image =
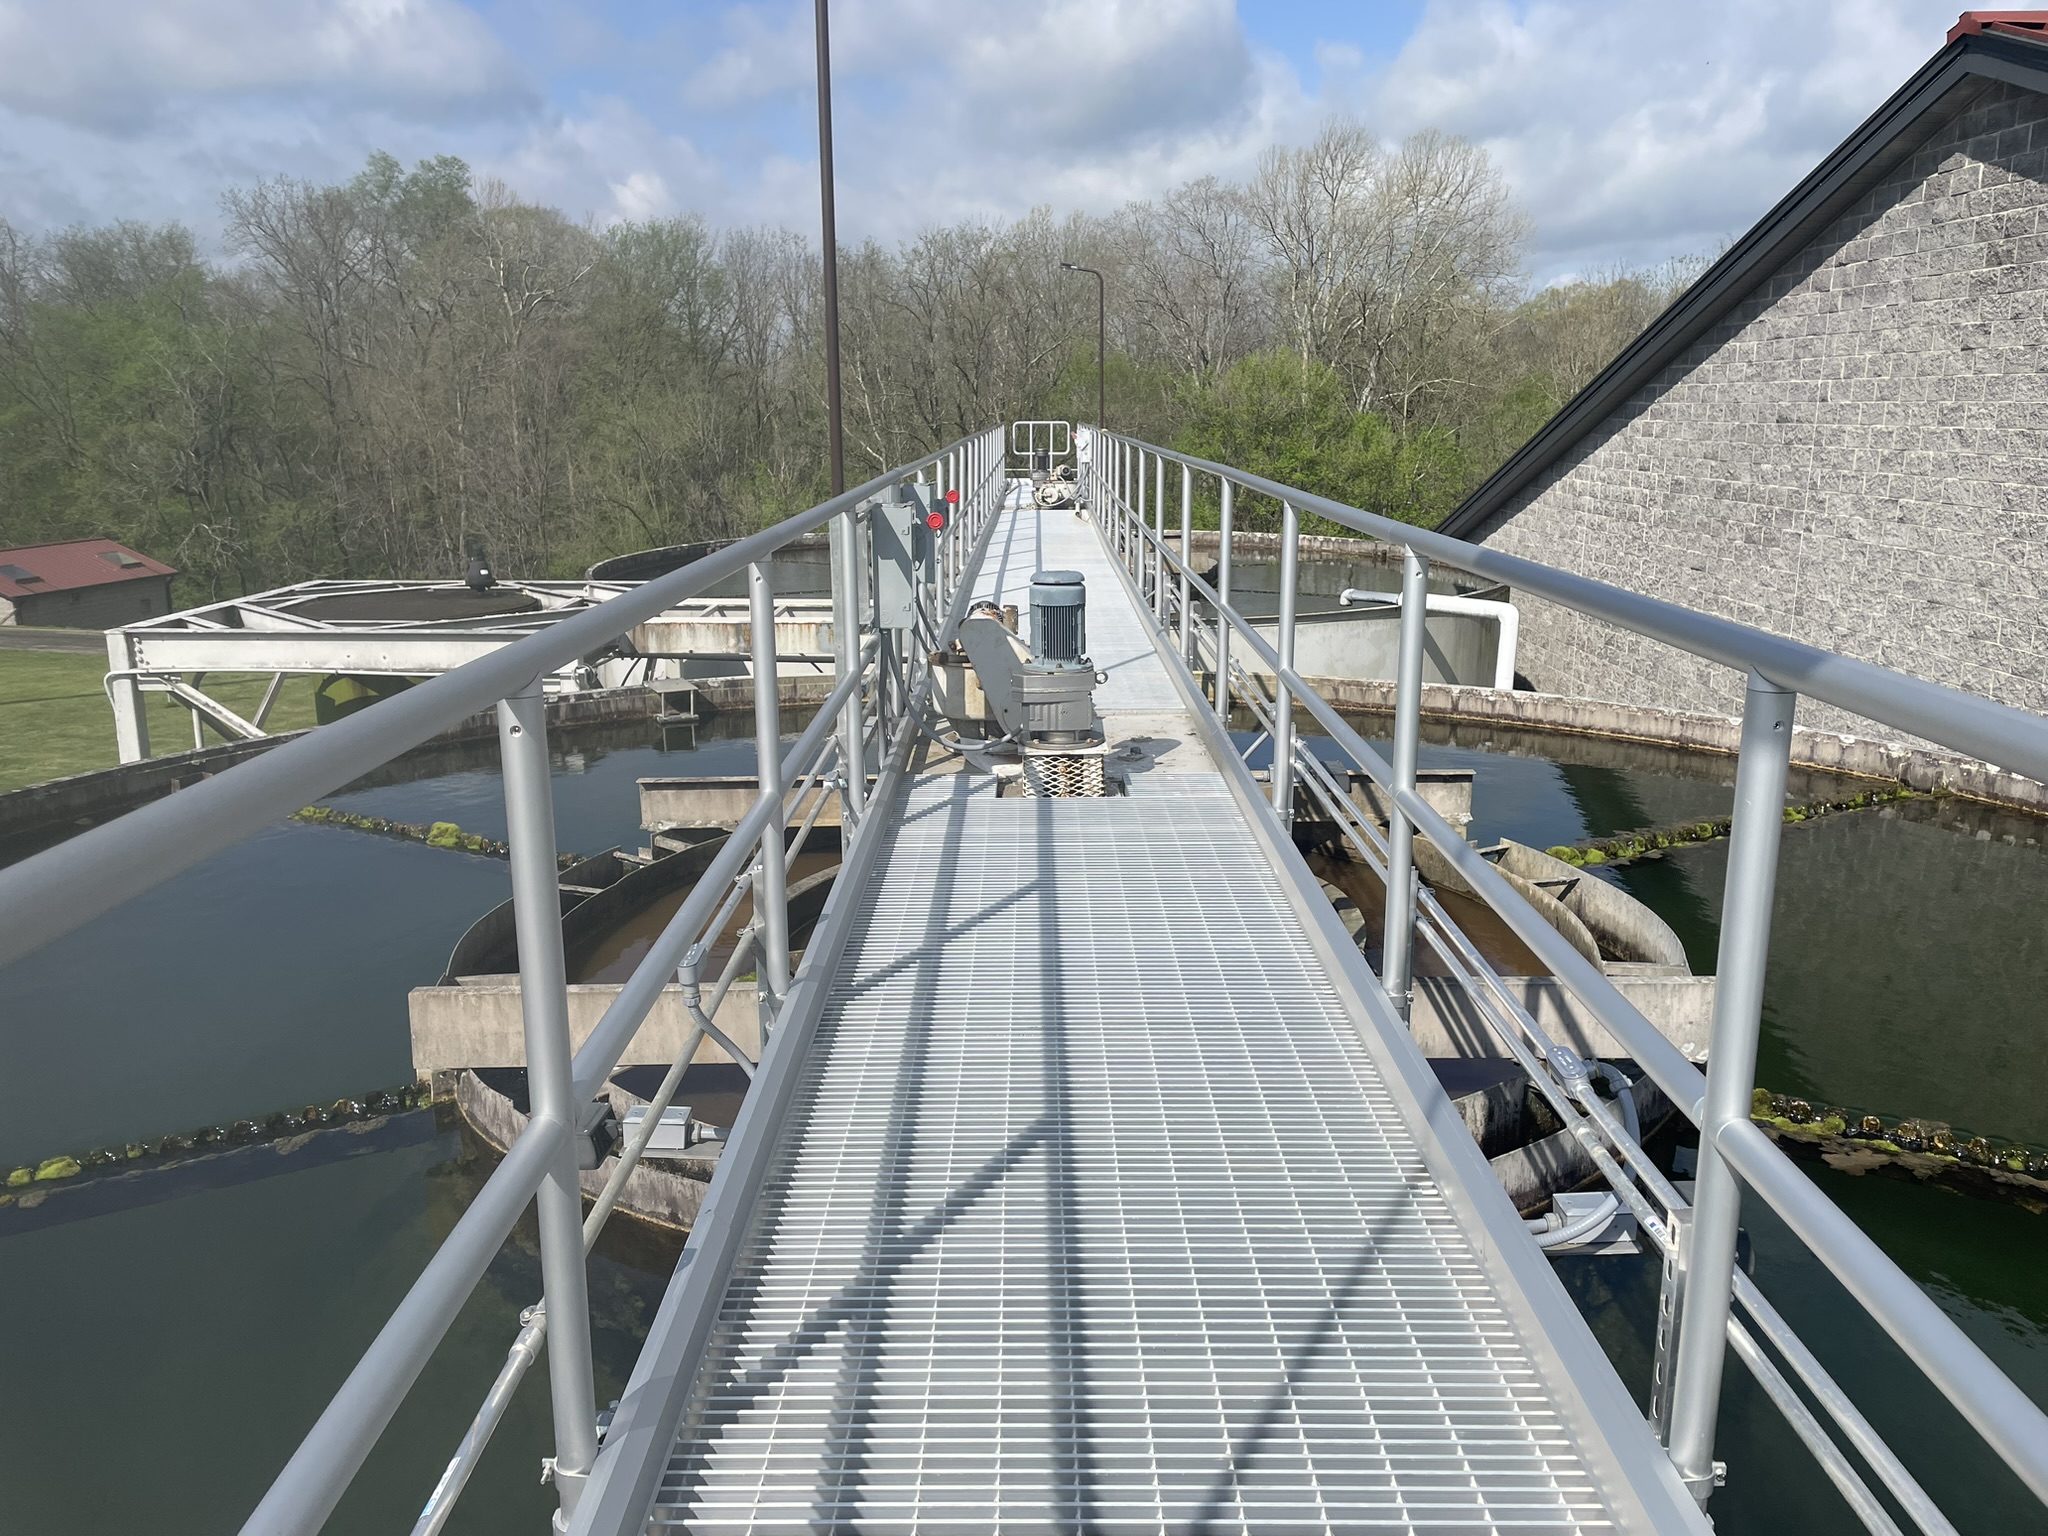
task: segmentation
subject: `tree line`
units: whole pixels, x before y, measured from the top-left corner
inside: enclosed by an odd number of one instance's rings
[[[106,533],[179,566],[188,604],[306,578],[451,576],[480,548],[507,574],[559,577],[621,550],[736,535],[824,499],[826,485],[821,273],[816,246],[785,229],[714,229],[695,216],[595,228],[519,199],[450,156],[405,166],[381,153],[341,185],[278,179],[226,195],[224,253],[209,259],[188,228],[123,222],[35,237],[0,220],[0,544]],[[1107,294],[1109,418],[1113,426],[1416,523],[1434,523],[1649,321],[1696,270],[1689,263],[1526,291],[1527,224],[1482,149],[1432,132],[1389,146],[1341,121],[1306,147],[1274,147],[1243,184],[1203,178],[1103,217],[1038,210],[1013,222],[940,226],[895,249],[869,242],[840,253],[848,476],[852,482],[1000,419],[1094,417],[1096,285],[1061,262],[1100,269]]]

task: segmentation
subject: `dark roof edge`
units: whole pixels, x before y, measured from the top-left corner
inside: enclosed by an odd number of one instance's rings
[[[1959,83],[1974,75],[2048,93],[2048,46],[1988,32],[1967,36],[1941,50],[1579,392],[1444,520],[1437,530],[1451,537],[1470,538],[1493,516],[1767,278],[1788,251],[1798,249],[1893,166],[1889,156]]]

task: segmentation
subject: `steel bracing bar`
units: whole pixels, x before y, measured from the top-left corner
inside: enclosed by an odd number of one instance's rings
[[[1432,559],[1498,581],[1743,673],[1755,672],[1779,686],[2037,779],[2048,781],[2048,724],[2040,716],[1727,620],[1422,529],[1196,457],[1146,445],[1146,449],[1257,493],[1279,499],[1385,542],[1408,547]]]
[[[184,790],[0,871],[0,966],[22,956],[310,803],[563,666],[604,647],[635,626],[772,554],[780,547],[939,459],[945,449],[875,477],[861,486],[543,630]]]
[[[595,1094],[607,1079],[661,991],[730,885],[750,864],[756,847],[779,806],[757,797],[646,954],[576,1053],[576,1081],[583,1098]],[[782,759],[784,777],[797,777],[836,726],[838,711],[860,686],[861,676],[857,672],[841,680],[806,729]]]
[[[1531,1080],[1660,1250],[1672,1248],[1676,1219],[1659,1211],[1684,1212],[1689,1205],[1595,1095],[1581,1102],[1564,1092],[1546,1069],[1553,1043],[1427,892],[1420,931]],[[1954,1528],[1855,1406],[1747,1276],[1735,1270],[1735,1293],[1765,1338],[1777,1349],[1926,1536],[1958,1536]],[[1869,1529],[1887,1536],[1897,1530],[1841,1450],[1824,1434],[1778,1370],[1739,1322],[1729,1319],[1727,1337]],[[1319,759],[1301,749],[1298,754],[1312,791],[1375,875],[1385,879],[1384,844],[1331,779]],[[1628,1174],[1641,1179],[1651,1198],[1636,1189]],[[1239,670],[1240,691],[1250,687],[1250,676]],[[1612,1160],[1617,1153],[1628,1166],[1627,1174]]]

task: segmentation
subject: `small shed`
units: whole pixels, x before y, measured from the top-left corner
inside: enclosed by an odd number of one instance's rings
[[[171,612],[171,582],[177,571],[109,539],[95,538],[0,549],[0,625],[106,629]]]

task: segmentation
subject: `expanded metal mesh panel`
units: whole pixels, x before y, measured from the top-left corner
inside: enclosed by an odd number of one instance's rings
[[[1228,798],[1208,793],[1107,800],[995,799],[943,775],[917,784],[853,933],[659,1489],[650,1530],[1561,1531],[1607,1527],[1609,1518],[1537,1373],[1358,1042],[1276,879]]]
[[[1079,797],[1101,798],[1107,789],[1103,754],[1098,751],[1072,754],[1026,753],[1021,760],[1022,781],[1027,795],[1062,798]]]

